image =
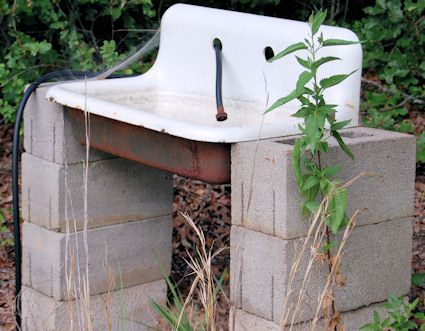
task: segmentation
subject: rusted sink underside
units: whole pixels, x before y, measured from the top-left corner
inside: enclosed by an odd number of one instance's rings
[[[92,148],[163,170],[183,176],[215,184],[221,184],[230,183],[230,144],[224,144],[194,141],[158,132],[138,126],[132,125],[96,115],[90,114],[90,144]],[[75,136],[81,143],[85,145],[85,128],[84,111],[67,108],[69,117]]]

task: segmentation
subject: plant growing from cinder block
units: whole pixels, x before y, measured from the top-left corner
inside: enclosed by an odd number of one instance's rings
[[[303,215],[312,217],[312,223],[317,224],[321,223],[324,233],[324,237],[320,246],[316,242],[312,246],[316,251],[316,257],[320,257],[328,263],[330,279],[327,290],[323,294],[320,302],[324,309],[328,319],[328,327],[333,330],[340,326],[339,315],[335,307],[331,288],[334,283],[343,283],[343,279],[339,271],[340,249],[335,249],[336,254],[332,255],[331,250],[337,244],[329,239],[331,234],[336,234],[340,230],[354,223],[354,217],[350,220],[346,214],[347,198],[346,184],[342,185],[340,180],[335,178],[340,170],[340,165],[324,166],[321,161],[323,153],[327,153],[329,149],[328,139],[332,137],[337,141],[340,147],[353,160],[354,156],[345,143],[339,131],[349,124],[350,120],[337,122],[335,116],[337,105],[327,103],[324,97],[324,92],[342,82],[355,72],[343,73],[320,79],[318,77],[318,69],[340,59],[332,56],[320,57],[320,49],[332,46],[345,46],[359,43],[356,41],[350,41],[338,39],[326,39],[319,30],[326,17],[326,11],[320,11],[310,16],[309,21],[310,32],[307,39],[291,45],[273,57],[269,61],[279,60],[290,54],[300,51],[306,51],[307,56],[303,58],[296,56],[297,61],[305,70],[299,75],[294,91],[274,102],[266,111],[267,113],[296,99],[300,104],[298,111],[291,116],[304,120],[298,127],[303,134],[296,140],[293,151],[292,166],[299,191],[303,199],[302,208]]]

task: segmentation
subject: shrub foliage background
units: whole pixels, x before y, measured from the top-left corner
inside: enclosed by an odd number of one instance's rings
[[[98,71],[110,66],[134,52],[151,34],[148,30],[157,29],[162,12],[176,1],[126,0],[0,0],[0,122],[13,123],[16,107],[21,97],[25,84],[46,72],[61,69],[87,70]],[[344,25],[354,30],[364,42],[364,91],[362,107],[365,125],[411,133],[415,132],[413,118],[424,111],[425,97],[424,81],[425,77],[425,21],[424,16],[425,0],[356,0],[293,0],[289,1],[275,0],[205,0],[201,1],[179,1],[188,3],[269,15],[305,21],[313,10],[327,9],[329,15],[326,24]],[[416,129],[418,136],[418,160],[425,163],[425,134]],[[126,73],[146,71],[148,65],[135,64]]]

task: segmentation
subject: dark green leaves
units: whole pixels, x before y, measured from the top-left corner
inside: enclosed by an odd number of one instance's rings
[[[411,280],[413,285],[416,286],[421,286],[425,285],[425,273],[415,273],[414,275],[413,273]]]
[[[327,40],[323,40],[322,45],[323,47],[332,46],[336,46],[351,45],[360,43],[360,41],[350,41],[339,39],[325,39]]]
[[[348,74],[340,74],[336,75],[326,78],[322,79],[320,82],[321,87],[324,89],[334,86],[339,84],[355,72],[358,70],[356,70]]]
[[[331,131],[331,135],[335,138],[342,150],[353,160],[354,160],[354,156],[350,149],[348,147],[345,143],[340,135],[337,131]]]
[[[350,120],[347,120],[339,122],[335,122],[331,124],[331,131],[337,131],[343,128],[351,122],[351,118]]]
[[[307,47],[304,43],[301,42],[291,45],[284,50],[280,52],[268,61],[271,62],[272,62],[281,58],[287,55],[297,51],[300,50],[307,49]]]
[[[341,60],[341,59],[337,57],[330,56],[328,57],[323,57],[316,61],[312,66],[315,69],[319,68],[321,65],[326,63],[329,62],[337,60]]]
[[[313,78],[313,74],[312,73],[308,71],[305,71],[300,74],[300,75],[296,85],[296,93],[298,94],[297,96],[302,94],[304,91],[304,86]]]

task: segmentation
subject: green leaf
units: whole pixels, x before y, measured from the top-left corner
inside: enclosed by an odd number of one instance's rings
[[[304,67],[308,69],[310,69],[311,66],[309,62],[308,61],[301,58],[300,57],[296,56],[296,58],[299,64]]]
[[[315,186],[319,184],[320,179],[319,178],[314,176],[310,176],[303,184],[303,190],[305,191],[310,189]]]
[[[322,171],[323,176],[329,178],[334,176],[340,172],[341,168],[341,166],[339,165],[334,165],[336,166],[331,166],[325,167]]]
[[[327,40],[323,40],[322,46],[325,47],[330,46],[334,46],[351,45],[360,43],[360,41],[350,41],[339,39],[325,39]]]
[[[381,320],[380,316],[375,310],[373,313],[374,322],[377,324],[380,324]]]
[[[266,110],[264,114],[265,114],[287,103],[297,98],[298,96],[298,94],[296,90],[295,90],[286,96],[281,98],[276,101]]]
[[[354,156],[350,149],[348,147],[344,142],[342,138],[338,132],[336,131],[331,131],[331,134],[337,141],[342,150],[353,160],[354,160]]]
[[[309,21],[312,33],[312,35],[315,35],[326,18],[327,12],[327,10],[324,11],[320,10],[315,14],[310,16],[310,20]]]
[[[339,122],[335,122],[331,124],[331,131],[337,131],[343,128],[351,122],[351,118],[350,120],[341,121]]]
[[[302,183],[301,162],[301,152],[302,142],[303,142],[301,138],[300,138],[295,142],[294,146],[292,158],[292,165],[295,176],[296,182],[298,187],[300,188],[302,187]]]
[[[298,43],[296,43],[289,46],[287,48],[280,52],[269,60],[267,61],[272,62],[281,58],[287,55],[297,51],[300,50],[307,49],[307,47],[304,43],[300,42]]]
[[[413,315],[415,319],[416,318],[421,320],[425,320],[425,314],[421,312],[418,312]]]
[[[330,56],[328,57],[323,57],[319,59],[312,64],[312,67],[315,69],[319,68],[321,65],[332,61],[341,60],[341,59],[337,57]]]
[[[330,252],[329,251],[337,246],[336,242],[334,241],[332,241],[328,243],[327,242],[323,245],[322,249],[324,253]]]
[[[312,73],[308,71],[305,71],[301,73],[296,84],[296,92],[299,96],[300,95],[302,94],[304,90],[304,86],[313,78],[313,74]]]
[[[342,82],[343,81],[355,72],[358,70],[356,70],[348,74],[340,74],[325,78],[320,81],[320,86],[324,89],[334,86]]]
[[[315,214],[319,208],[320,207],[320,203],[316,201],[307,201],[309,202],[305,202],[304,206],[313,214]]]
[[[111,17],[114,22],[116,20],[121,16],[122,12],[122,8],[120,7],[116,7],[111,9]]]
[[[425,273],[415,273],[414,275],[413,273],[411,280],[413,285],[416,286],[421,286],[425,284]]]
[[[303,107],[301,108],[295,113],[291,115],[292,117],[299,118],[304,118],[308,113],[308,109],[307,107]]]
[[[375,327],[375,324],[371,323],[365,325],[360,328],[361,331],[375,331],[380,330]]]
[[[346,191],[345,189],[341,189],[336,193],[335,194],[333,198],[335,203],[335,213],[333,216],[331,226],[331,231],[335,234],[336,234],[338,230],[339,230],[344,219],[345,212],[347,203],[347,198]]]

